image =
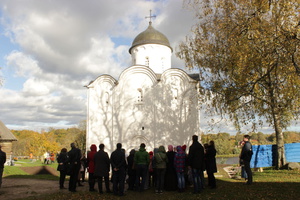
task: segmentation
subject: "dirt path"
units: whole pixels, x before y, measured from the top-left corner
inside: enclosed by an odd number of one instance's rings
[[[68,193],[69,193],[68,189],[60,190],[59,187],[58,181],[47,180],[33,179],[29,179],[7,178],[3,178],[3,181],[2,186],[0,189],[0,199],[3,200],[14,200],[32,196],[38,196],[44,194],[51,194],[59,192]],[[88,183],[85,182],[83,187],[77,187],[77,191],[88,191]],[[65,187],[68,187],[68,181],[65,182]]]
[[[3,177],[2,182],[2,186],[0,189],[0,200],[14,200],[28,197],[33,196],[38,196],[44,194],[51,194],[59,192],[64,192],[68,193],[69,191],[67,189],[61,190],[59,189],[59,185],[58,181],[49,180],[33,179],[19,178],[15,178]],[[38,167],[22,167],[22,170],[32,175],[46,174],[50,174],[58,176],[58,172],[55,169],[48,166],[42,166]],[[88,191],[88,183],[84,183],[84,187],[77,187],[77,191]],[[65,181],[65,187],[68,187],[69,181]]]

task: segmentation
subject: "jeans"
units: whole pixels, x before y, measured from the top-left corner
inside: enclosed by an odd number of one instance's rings
[[[137,167],[136,172],[136,189],[142,191],[144,190],[145,185],[145,181],[148,169],[148,166],[145,164],[139,164],[135,167]],[[140,182],[140,178],[142,179]]]
[[[64,188],[64,184],[66,175],[66,171],[60,171],[60,175],[59,182],[60,188]]]
[[[184,189],[185,187],[185,181],[184,172],[177,172],[178,187],[180,189]]]
[[[128,171],[128,190],[133,190],[135,186],[136,178],[136,170],[130,170],[132,171]]]
[[[89,191],[94,190],[95,182],[96,181],[94,175],[94,173],[89,173],[88,181],[89,185],[89,190],[91,190]]]
[[[202,188],[200,174],[201,170],[199,169],[197,169],[193,168],[192,171],[193,180],[194,188],[194,193],[198,193],[201,192]]]
[[[241,168],[241,177],[247,179],[248,178],[247,174],[245,170],[245,168],[243,165]]]
[[[247,174],[248,179],[247,184],[252,184],[252,172],[250,166],[250,161],[244,161],[244,167]]]
[[[216,181],[214,175],[214,173],[212,172],[207,172],[208,178],[208,182],[210,187],[212,188],[216,188]]]
[[[4,168],[0,168],[0,189],[2,184],[2,179]]]
[[[121,168],[117,171],[113,171],[113,193],[116,195],[122,195],[120,196],[124,195],[124,191],[125,179],[126,173],[124,168]]]
[[[156,190],[161,191],[163,190],[164,186],[164,181],[166,169],[164,168],[157,168],[156,171]]]
[[[78,179],[78,175],[80,170],[80,165],[76,164],[73,164],[73,167],[71,175],[70,173],[69,186],[69,191],[74,191],[72,192],[76,191],[76,187]]]
[[[109,183],[109,176],[104,176],[106,177],[99,176],[101,177],[97,177],[98,187],[99,192],[101,193],[103,192],[102,185],[103,177],[104,179],[106,190],[106,192],[110,192]]]

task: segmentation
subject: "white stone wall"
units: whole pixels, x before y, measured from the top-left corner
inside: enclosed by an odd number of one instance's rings
[[[191,136],[195,134],[199,135],[199,124],[196,82],[189,77],[183,70],[177,69],[170,69],[165,71],[158,81],[156,74],[150,68],[143,66],[133,66],[128,68],[122,73],[118,82],[111,78],[105,76],[101,76],[89,85],[88,94],[88,108],[87,149],[92,144],[98,145],[103,142],[106,146],[106,151],[111,152],[115,149],[118,142],[122,143],[124,148],[129,152],[132,148],[138,148],[141,142],[144,142],[148,151],[152,151],[154,147],[161,145],[166,146],[170,144],[175,145],[190,145],[191,141]],[[107,104],[107,94],[109,94],[109,100]]]
[[[161,74],[166,70],[170,68],[171,68],[171,56],[172,52],[170,48],[166,46],[162,45],[154,44],[144,44],[146,45],[141,45],[133,48],[131,51],[132,61],[132,65],[141,65],[150,67],[155,73]]]

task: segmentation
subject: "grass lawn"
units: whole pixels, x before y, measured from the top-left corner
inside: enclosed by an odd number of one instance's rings
[[[26,198],[26,200],[41,199],[46,200],[63,199],[69,199],[67,200],[76,199],[85,200],[104,199],[108,200],[113,199],[135,200],[136,199],[148,200],[161,199],[167,200],[176,199],[182,199],[186,200],[191,199],[228,199],[232,200],[239,199],[279,199],[291,199],[293,200],[300,199],[300,170],[274,170],[270,168],[265,168],[263,172],[253,172],[253,178],[254,182],[253,185],[244,185],[244,180],[236,180],[228,178],[226,173],[219,165],[219,173],[216,175],[223,175],[223,177],[217,177],[217,189],[210,189],[208,188],[204,189],[202,193],[198,194],[192,194],[192,187],[188,187],[184,193],[172,192],[165,192],[162,194],[155,194],[153,188],[145,191],[141,193],[139,192],[128,191],[124,197],[117,197],[111,194],[105,194],[99,195],[98,193],[84,192],[70,193],[65,191],[63,192],[59,191],[49,195]],[[12,166],[16,168],[12,171],[9,166],[6,166],[4,173],[7,176],[11,176],[13,172],[19,173],[21,169],[20,167]],[[30,176],[30,178],[37,178],[34,176]],[[52,164],[55,169],[56,164]],[[26,176],[24,173],[22,177]],[[9,175],[5,173],[11,173]]]
[[[56,170],[58,165],[56,162],[51,164],[45,164],[41,161],[37,160],[32,162],[28,159],[24,159],[26,160],[19,160],[14,163],[16,165],[12,166],[5,166],[4,169],[3,175],[4,177],[17,178],[26,178],[31,179],[29,178],[38,179],[57,180],[60,178],[58,176],[54,176],[50,174],[44,174],[32,175],[24,171],[23,168],[38,167],[50,167]]]

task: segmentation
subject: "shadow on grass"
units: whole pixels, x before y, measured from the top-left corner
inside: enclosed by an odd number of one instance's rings
[[[17,178],[24,179],[34,179],[49,180],[59,180],[59,178],[60,177],[49,174],[38,174],[36,175],[9,175],[4,177],[6,178],[10,178],[19,179]]]
[[[186,200],[191,199],[221,199],[225,200],[230,199],[230,200],[249,199],[268,199],[272,200],[277,199],[299,199],[300,195],[300,191],[299,190],[300,186],[300,182],[255,182],[251,185],[245,185],[243,181],[239,180],[233,180],[217,179],[217,188],[215,189],[206,188],[199,194],[193,194],[193,187],[188,186],[185,192],[179,193],[176,191],[166,191],[162,194],[154,194],[154,188],[151,188],[143,192],[127,191],[125,196],[121,197],[115,196],[112,194],[99,194],[96,192],[89,192],[87,187],[83,189],[87,191],[82,191],[75,193],[71,193],[67,191],[57,191],[51,195],[47,195],[35,197],[26,198],[26,200],[39,199],[49,200],[60,199],[69,199],[67,200],[76,199],[86,200],[107,199],[105,200],[114,199],[119,199],[130,200],[137,199],[148,200],[161,199],[165,200],[182,199]],[[94,187],[97,188],[97,185]]]
[[[59,178],[59,172],[52,167],[48,166],[34,166],[32,167],[19,167],[17,168],[23,172],[24,173],[17,173],[13,175],[7,175],[4,177],[11,178],[16,178],[33,179],[37,179],[54,180],[58,180]]]
[[[37,166],[33,167],[20,167],[20,169],[21,169],[27,173],[31,175],[41,175],[50,174],[56,176],[60,175],[59,174],[58,171],[51,167],[47,166]]]

